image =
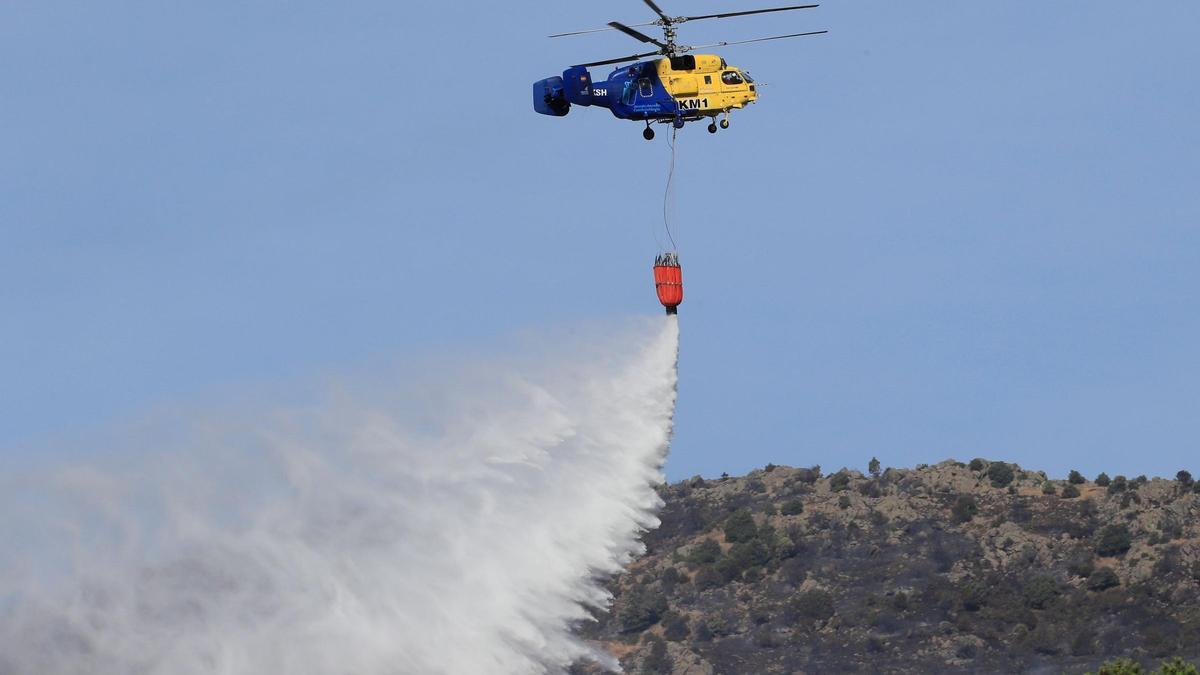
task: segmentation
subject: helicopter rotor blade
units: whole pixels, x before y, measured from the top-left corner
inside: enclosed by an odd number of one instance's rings
[[[690,21],[708,19],[733,17],[785,11],[814,8],[819,7],[819,4],[802,5],[772,8],[746,11],[723,13],[707,15],[682,17],[682,21]]]
[[[736,41],[725,41],[704,45],[690,46],[685,49],[681,49],[681,51],[693,51],[699,49],[718,47],[752,43],[775,40],[825,34],[830,32],[826,30],[776,36],[746,40]]]
[[[548,36],[550,38],[554,38],[587,34],[617,30],[609,25],[608,27],[553,34]],[[655,22],[646,22],[648,23],[627,24],[628,26],[635,27],[645,27],[657,25]]]
[[[644,0],[645,4],[649,6],[653,11],[661,17],[661,19],[669,23],[673,21],[653,0]]]
[[[580,64],[576,66],[589,67],[614,64],[630,61],[635,61],[645,57],[658,55],[661,52],[656,51],[640,54],[630,55],[630,56],[604,60]]]
[[[623,24],[614,21],[609,23],[609,26],[630,36],[642,42],[653,44],[663,49],[667,49],[667,45],[632,28]]]

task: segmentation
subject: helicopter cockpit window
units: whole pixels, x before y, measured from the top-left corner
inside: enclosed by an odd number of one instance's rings
[[[744,81],[737,71],[727,71],[722,74],[722,82],[727,85],[736,85],[743,84]]]
[[[754,83],[754,79],[751,76],[749,72],[743,72],[742,75],[747,83]]]
[[[639,93],[641,97],[651,97],[653,94],[653,89],[650,80],[647,78],[642,78],[638,80]]]

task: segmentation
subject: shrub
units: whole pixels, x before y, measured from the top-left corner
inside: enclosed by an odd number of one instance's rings
[[[804,507],[802,500],[796,498],[784,503],[779,511],[784,515],[791,516],[803,513]]]
[[[1074,576],[1085,578],[1089,577],[1095,570],[1094,557],[1090,552],[1080,552],[1071,557],[1067,563],[1067,571]]]
[[[1098,555],[1106,557],[1114,556],[1123,554],[1131,548],[1131,536],[1127,526],[1121,524],[1106,526],[1099,535],[1095,548]]]
[[[646,586],[638,586],[626,594],[619,612],[622,633],[629,633],[641,632],[657,623],[667,609],[667,601],[664,595]]]
[[[1048,495],[1055,495],[1057,491],[1054,482],[1050,481],[1043,482],[1042,490],[1043,494]]]
[[[1104,662],[1095,675],[1142,675],[1143,672],[1141,666],[1133,660],[1120,658],[1115,660]]]
[[[986,462],[981,458],[975,458],[970,461],[968,467],[971,471],[978,472],[983,471],[986,466]]]
[[[1087,579],[1087,589],[1094,591],[1103,591],[1120,585],[1120,581],[1117,575],[1111,568],[1106,567],[1102,567],[1095,570]]]
[[[1128,482],[1126,477],[1122,475],[1114,477],[1108,487],[1108,493],[1113,494],[1124,492],[1128,486]]]
[[[744,573],[752,568],[765,564],[770,558],[770,553],[762,541],[756,539],[749,542],[740,542],[736,544],[716,563],[715,568],[721,575],[725,581],[730,581],[738,578]]]
[[[845,495],[841,495],[838,500],[838,507],[843,510],[850,508],[851,502],[849,496]]]
[[[1061,498],[1068,499],[1079,497],[1081,493],[1076,485],[1070,483],[1065,486],[1061,494]]]
[[[955,523],[965,523],[971,521],[978,512],[978,506],[973,495],[960,495],[956,500],[952,508],[952,514]]]
[[[716,562],[720,556],[722,552],[721,548],[717,541],[709,538],[706,538],[690,550],[686,558],[688,562],[699,564],[708,564]]]
[[[1022,589],[1022,594],[1028,606],[1035,609],[1044,609],[1055,600],[1060,593],[1058,583],[1051,575],[1041,574],[1032,578]]]
[[[1192,475],[1187,470],[1180,470],[1176,475],[1176,480],[1186,489],[1191,488],[1194,482]]]
[[[844,471],[841,471],[830,478],[830,487],[832,491],[837,492],[843,491],[849,486],[850,480],[849,474]]]
[[[1015,475],[1013,468],[1009,464],[1002,462],[997,462],[990,465],[987,470],[987,476],[991,481],[992,486],[998,488],[1002,488],[1010,485],[1014,479]]]
[[[668,641],[677,642],[687,639],[690,635],[690,631],[686,622],[683,618],[677,615],[673,615],[664,622],[664,630],[663,635]]]
[[[799,593],[791,603],[791,610],[802,620],[809,622],[829,620],[835,613],[834,600],[832,594],[827,591],[819,589],[814,589]]]
[[[1107,487],[1110,485],[1111,481],[1108,475],[1102,472],[1097,477],[1095,481],[1096,484],[1101,487]]]
[[[764,472],[766,473],[770,473],[774,471],[778,467],[772,463],[768,463],[764,468]]]
[[[1196,665],[1183,661],[1183,659],[1177,657],[1171,660],[1163,662],[1155,675],[1200,675],[1200,670]]]
[[[751,512],[745,508],[737,510],[726,519],[723,529],[727,541],[731,543],[750,541],[757,536],[757,529]]]
[[[673,664],[667,653],[666,643],[661,638],[652,635],[645,640],[645,643],[650,645],[649,651],[642,664],[642,672],[657,675],[664,675],[669,674],[672,670]]]
[[[821,467],[818,465],[805,469],[798,469],[796,472],[796,480],[802,483],[811,484],[820,479],[821,475]]]
[[[693,584],[699,592],[720,587],[725,581],[722,575],[712,566],[704,566],[695,575],[693,579]]]
[[[1069,483],[1077,485],[1082,484],[1086,482],[1086,478],[1079,472],[1075,470],[1071,470],[1069,473],[1068,480]]]
[[[872,457],[868,465],[868,471],[872,476],[877,478],[880,474],[881,470],[881,465],[879,461],[876,457]]]
[[[701,643],[710,642],[713,638],[713,632],[709,627],[707,622],[703,620],[698,620],[693,627],[692,634],[695,642]]]

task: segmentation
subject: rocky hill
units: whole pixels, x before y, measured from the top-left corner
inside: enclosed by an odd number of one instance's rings
[[[701,675],[789,673],[1083,673],[1116,656],[1150,662],[1173,656],[1200,658],[1200,486],[1184,471],[1174,480],[1099,476],[1091,481],[1073,472],[1070,480],[1051,480],[1043,473],[979,459],[865,474],[769,466],[741,478],[694,479],[662,487],[662,526],[645,536],[648,553],[610,585],[616,597],[613,611],[580,628],[584,636],[619,656],[626,672]]]

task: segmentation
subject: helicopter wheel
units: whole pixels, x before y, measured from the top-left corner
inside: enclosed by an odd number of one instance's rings
[[[720,128],[723,129],[727,129],[730,127],[730,123],[728,119],[724,119],[720,121]],[[712,130],[715,132],[715,129]]]
[[[716,134],[718,130],[717,123],[710,123],[707,128],[708,132],[711,134]]]
[[[653,129],[648,125],[643,132],[643,136],[645,140],[649,141],[654,139],[655,133]]]

